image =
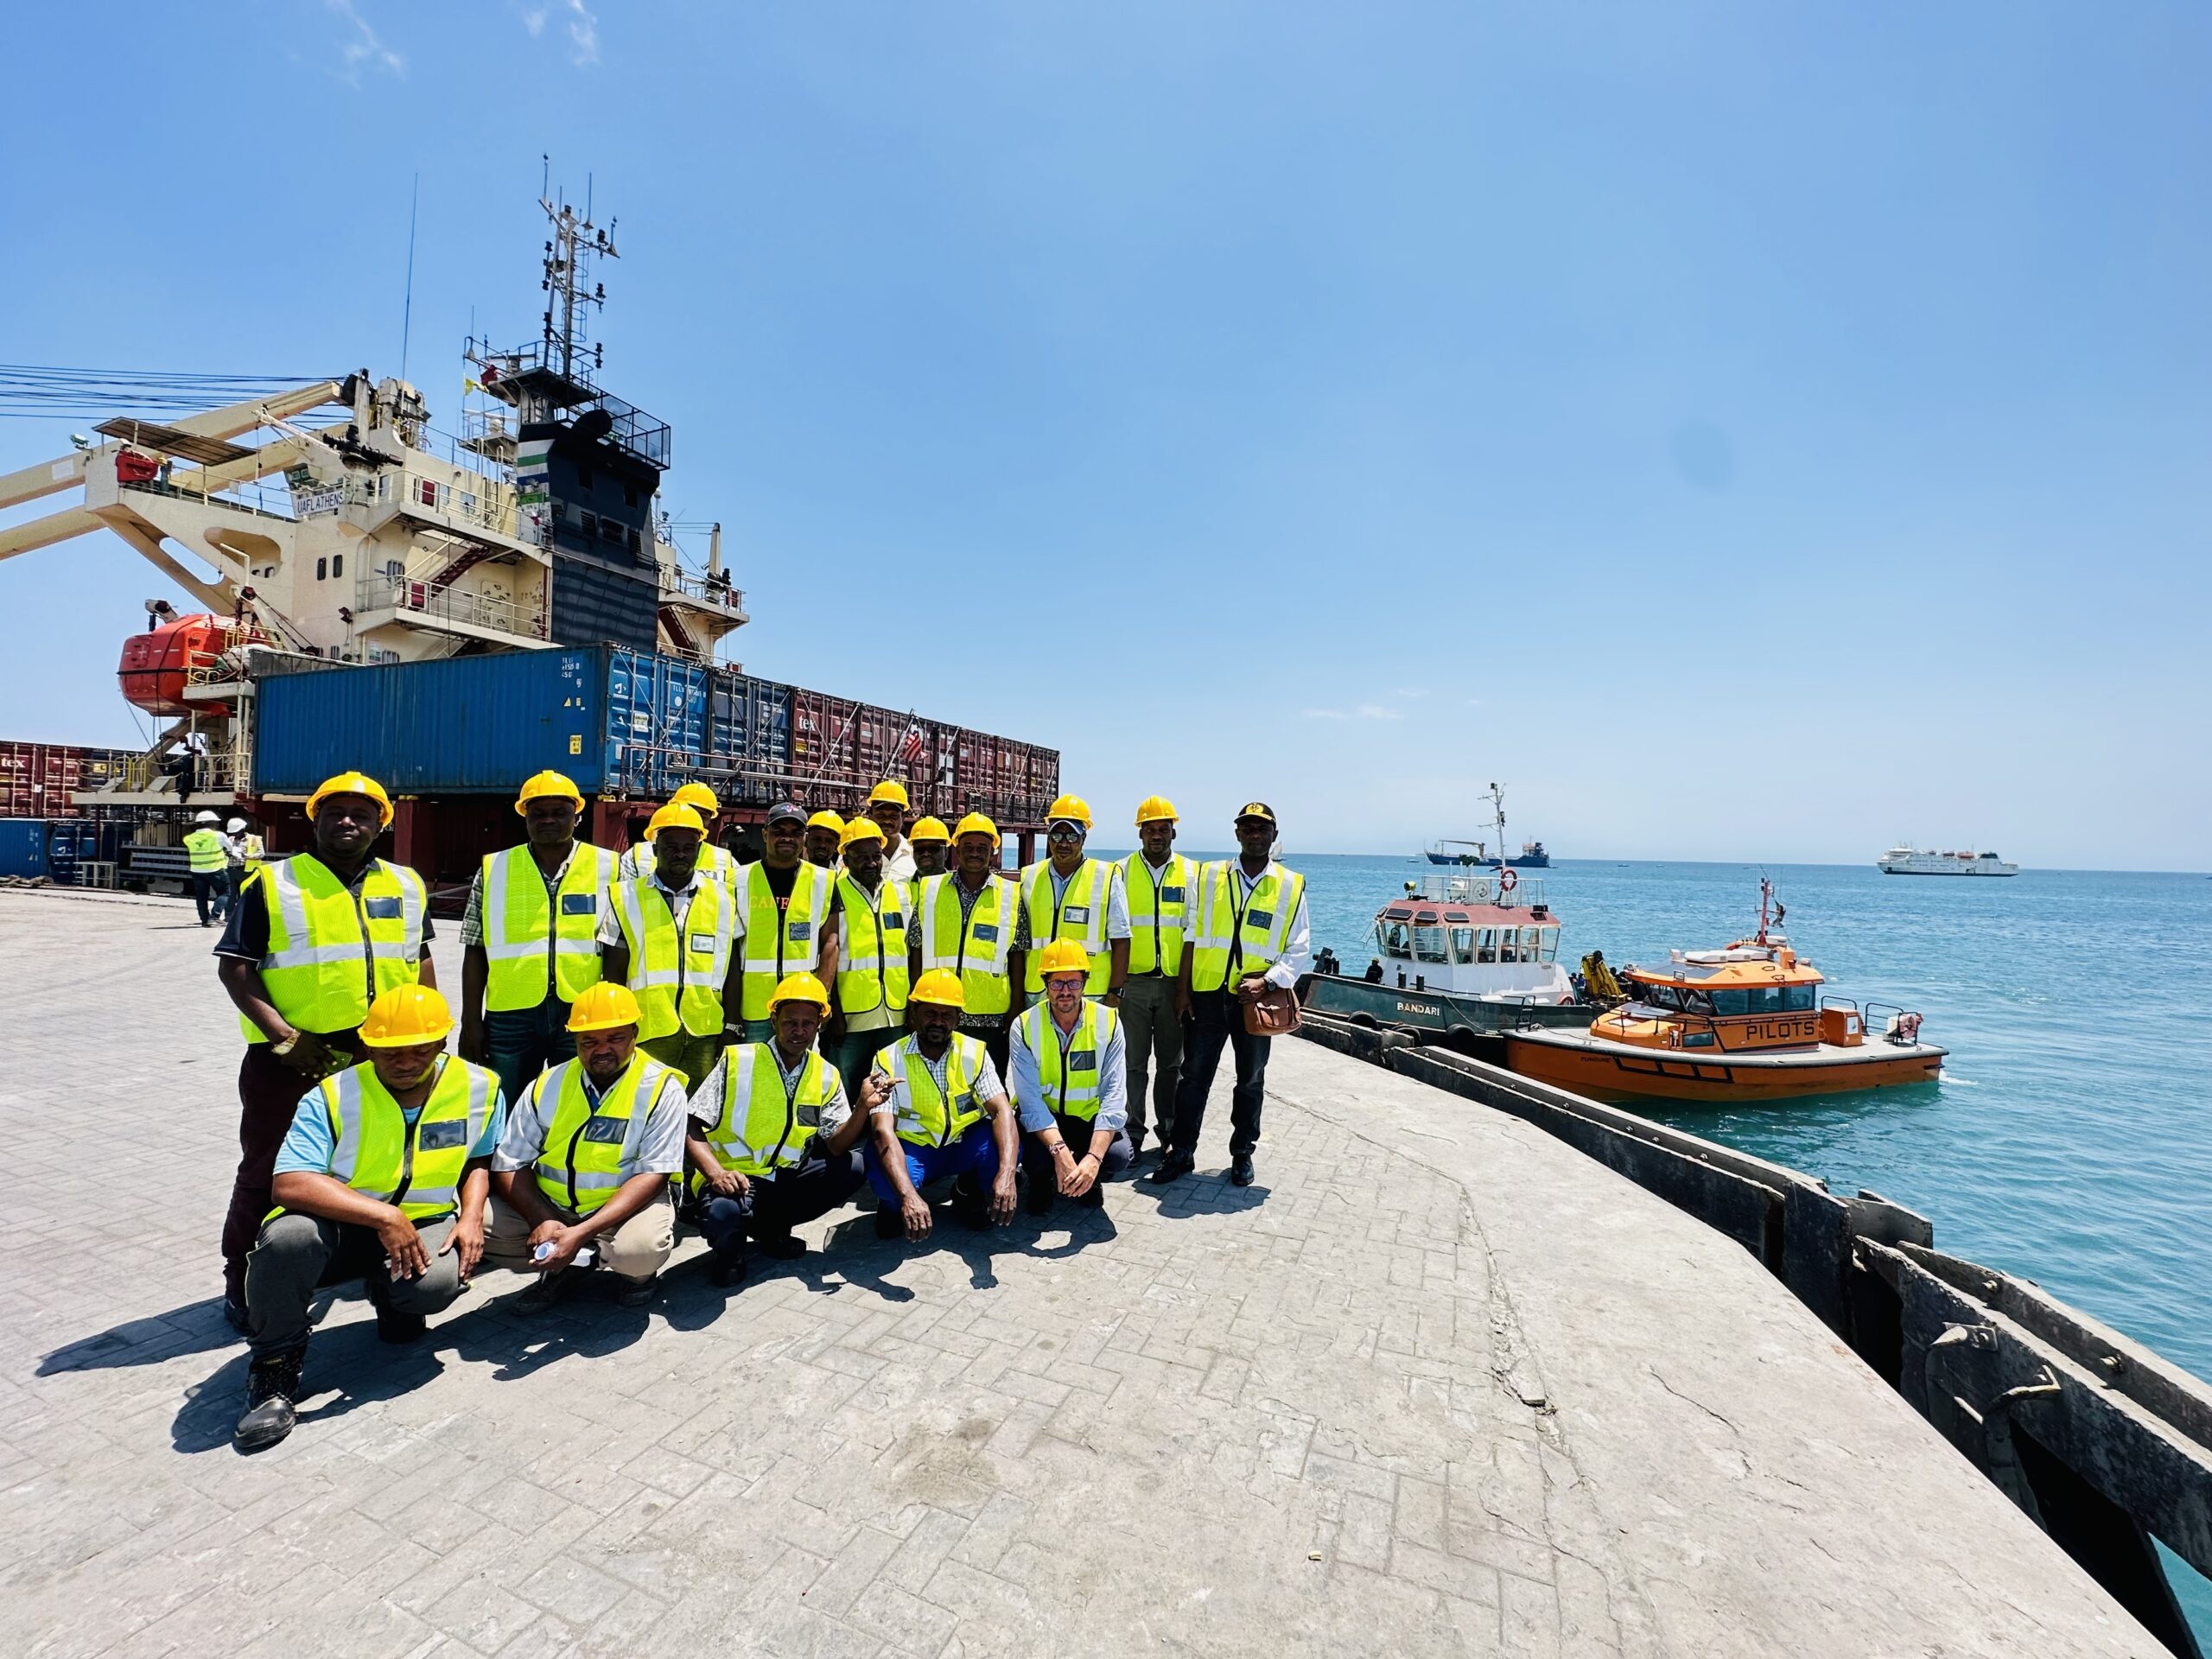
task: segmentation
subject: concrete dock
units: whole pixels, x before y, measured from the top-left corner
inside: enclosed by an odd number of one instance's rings
[[[14,1534],[0,1570],[0,1653],[22,1656],[871,1654],[2154,1655],[2165,1651],[1739,1247],[1524,1122],[1295,1039],[1276,1043],[1258,1185],[1225,1184],[1226,1077],[1195,1180],[1113,1186],[1104,1210],[971,1235],[948,1220],[924,1249],[880,1243],[860,1210],[807,1230],[817,1250],[723,1293],[709,1287],[686,1239],[657,1307],[629,1313],[588,1294],[532,1321],[510,1311],[522,1279],[489,1273],[410,1351],[380,1346],[360,1300],[340,1300],[315,1338],[298,1432],[257,1458],[232,1451],[245,1351],[219,1317],[217,1236],[235,1156],[237,1030],[188,904],[47,893],[0,892],[0,1119],[16,1163],[0,1292],[0,1475]],[[458,949],[442,924],[440,976],[459,985]]]

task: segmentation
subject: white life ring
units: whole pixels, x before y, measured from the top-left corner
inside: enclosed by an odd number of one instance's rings
[[[1500,893],[1510,893],[1517,885],[1517,874],[1511,868],[1502,868],[1497,879]]]

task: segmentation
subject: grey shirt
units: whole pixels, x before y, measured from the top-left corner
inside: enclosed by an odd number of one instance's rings
[[[1027,1020],[1014,1023],[1009,1054],[1009,1067],[1020,1128],[1025,1132],[1041,1131],[1054,1122],[1054,1104],[1044,1087],[1038,1055],[1027,1045]],[[1121,1020],[1117,1019],[1099,1057],[1099,1109],[1093,1123],[1096,1128],[1118,1132],[1127,1124],[1125,1047]],[[1058,1040],[1065,1058],[1069,1034],[1060,1031],[1047,1008],[1042,1018],[1045,1041]],[[1088,1147],[1075,1148],[1078,1158],[1088,1151]]]

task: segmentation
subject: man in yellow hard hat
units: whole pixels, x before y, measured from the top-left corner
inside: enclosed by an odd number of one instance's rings
[[[713,789],[696,780],[679,785],[665,804],[688,806],[698,813],[704,825],[705,839],[696,863],[702,872],[721,881],[734,893],[738,868],[734,856],[720,843],[717,827],[721,807]],[[645,837],[626,849],[620,856],[619,876],[635,880],[649,875],[653,868],[650,828]]]
[[[432,988],[405,983],[382,992],[371,1005],[358,1033],[369,1058],[327,1077],[302,1097],[274,1161],[272,1191],[276,1207],[263,1223],[247,1262],[245,1297],[252,1357],[247,1376],[248,1407],[233,1435],[241,1450],[257,1450],[283,1440],[293,1428],[309,1334],[309,1308],[318,1288],[365,1280],[381,1338],[399,1344],[420,1338],[427,1318],[454,1302],[483,1252],[492,1158],[504,1132],[505,1106],[496,1075],[442,1052],[454,1020],[442,997]]]
[[[1103,1201],[1103,1181],[1119,1174],[1133,1162],[1134,1147],[1126,1129],[1125,1046],[1120,1015],[1084,995],[1090,965],[1081,946],[1063,939],[1047,944],[1035,956],[1045,982],[1045,1000],[1025,1011],[1013,1027],[1009,1083],[1025,1136],[1024,1165],[1030,1214],[1048,1214],[1055,1193],[1094,1208]]]
[[[1020,918],[1019,889],[999,870],[1000,836],[992,819],[973,811],[959,821],[955,837],[958,867],[952,872],[922,878],[910,937],[910,970],[915,977],[931,969],[952,973],[964,994],[959,1028],[985,1043],[996,1064],[1004,1066],[1014,1003],[1014,988],[1024,971],[1024,956],[1016,941]]]
[[[950,831],[942,821],[934,817],[926,816],[916,821],[906,834],[913,861],[912,880],[917,883],[924,878],[942,873],[946,869],[951,838]]]
[[[813,975],[801,972],[786,977],[771,999],[775,1034],[771,1041],[742,1043],[728,1049],[691,1098],[688,1150],[699,1227],[710,1248],[709,1275],[719,1287],[735,1285],[746,1274],[747,1236],[772,1259],[791,1259],[805,1252],[793,1229],[848,1201],[864,1179],[859,1145],[868,1119],[854,1111],[838,1074],[814,1048],[829,1005],[828,992]],[[861,1096],[864,1103],[889,1096],[888,1079],[880,1079]]]
[[[883,870],[886,880],[904,884],[915,875],[914,852],[904,832],[906,816],[912,804],[905,785],[895,779],[884,779],[873,787],[867,800],[866,815],[881,831],[884,843]]]
[[[1109,1007],[1117,1007],[1128,968],[1130,925],[1119,868],[1109,861],[1087,857],[1083,850],[1092,825],[1090,810],[1082,798],[1063,794],[1047,810],[1047,857],[1023,869],[1020,878],[1022,912],[1015,945],[1030,953],[1025,980],[1025,1007],[1041,999],[1043,988],[1036,951],[1047,942],[1064,938],[1082,946],[1090,964],[1087,995],[1103,998]]]
[[[719,1054],[728,1012],[741,994],[739,936],[745,922],[726,888],[696,865],[704,842],[704,823],[691,807],[671,804],[658,810],[650,824],[655,865],[649,877],[616,880],[598,933],[603,978],[630,988],[641,1007],[641,1046],[652,1058],[690,1080],[703,1077]]]
[[[1241,856],[1201,866],[1191,918],[1191,935],[1180,972],[1192,1006],[1189,1045],[1178,1087],[1170,1149],[1148,1179],[1164,1185],[1192,1172],[1209,1093],[1224,1044],[1235,1052],[1230,1181],[1244,1187],[1255,1179],[1253,1156],[1259,1137],[1271,1038],[1246,1033],[1243,1005],[1265,985],[1288,989],[1311,968],[1310,926],[1304,877],[1288,870],[1272,856],[1278,830],[1275,815],[1267,803],[1246,803],[1234,821]]]
[[[1180,972],[1198,870],[1195,861],[1173,851],[1179,818],[1172,802],[1154,794],[1140,804],[1135,817],[1141,848],[1120,861],[1131,928],[1129,969],[1120,1005],[1127,1041],[1129,1136],[1134,1151],[1142,1153],[1147,1134],[1147,1073],[1151,1072],[1151,1127],[1163,1151],[1170,1142],[1189,1004]]]
[[[1017,1128],[1014,1109],[983,1043],[955,1029],[963,1001],[961,981],[942,968],[924,973],[914,986],[909,1003],[909,1033],[877,1054],[870,1077],[884,1079],[866,1096],[871,1133],[868,1151],[868,1177],[879,1201],[876,1223],[879,1236],[920,1241],[932,1230],[931,1211],[920,1190],[949,1175],[956,1212],[972,1228],[1008,1223],[1017,1199]]]
[[[574,1044],[566,1029],[568,1010],[575,995],[601,976],[598,932],[609,909],[618,861],[611,852],[576,838],[586,803],[572,780],[548,770],[525,781],[515,805],[526,828],[524,843],[486,856],[474,879],[459,931],[464,953],[459,1051],[464,1058],[489,1065],[499,1074],[503,1091],[512,1099],[549,1064],[574,1055]]]
[[[883,832],[869,817],[852,819],[841,839],[841,867],[835,883],[837,956],[833,1005],[823,1033],[824,1050],[849,1092],[857,1092],[876,1052],[896,1039],[904,1025],[910,979],[910,938],[912,898],[907,885],[890,880],[884,869]]]
[[[840,842],[845,826],[845,820],[834,810],[821,809],[810,815],[806,821],[803,835],[804,857],[808,863],[824,869],[834,869],[837,861]]]
[[[518,1312],[534,1313],[550,1306],[575,1282],[576,1268],[602,1266],[624,1282],[619,1297],[625,1306],[642,1306],[654,1296],[658,1274],[673,1248],[675,1217],[670,1182],[683,1167],[687,1096],[681,1075],[649,1057],[638,1039],[641,1012],[637,997],[620,983],[603,982],[583,991],[571,1006],[569,1025],[578,1053],[541,1073],[510,1109],[506,1129],[493,1160],[493,1201],[484,1247],[486,1260],[541,1276],[517,1302]]]
[[[762,859],[743,867],[737,893],[741,934],[742,993],[733,1010],[746,1041],[763,1041],[773,1037],[771,1001],[776,987],[792,972],[811,972],[826,983],[834,982],[838,969],[839,945],[832,872],[799,856],[806,816],[798,804],[785,800],[770,807],[766,816]]]
[[[372,857],[372,849],[394,815],[382,785],[360,772],[346,772],[324,781],[305,804],[314,838],[314,850],[266,862],[251,875],[215,948],[220,982],[238,1012],[247,1047],[239,1069],[241,1156],[223,1232],[226,1319],[244,1329],[245,1262],[269,1208],[272,1164],[305,1089],[359,1058],[358,1029],[377,994],[403,983],[435,984],[428,944],[433,936],[424,884],[413,870]]]

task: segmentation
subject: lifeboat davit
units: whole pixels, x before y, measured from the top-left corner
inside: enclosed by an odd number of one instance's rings
[[[121,691],[127,702],[152,715],[174,715],[195,711],[213,715],[228,715],[226,705],[206,702],[188,703],[183,696],[191,669],[210,663],[238,641],[239,631],[226,620],[203,613],[179,617],[146,632],[130,635],[124,642],[118,671]]]

